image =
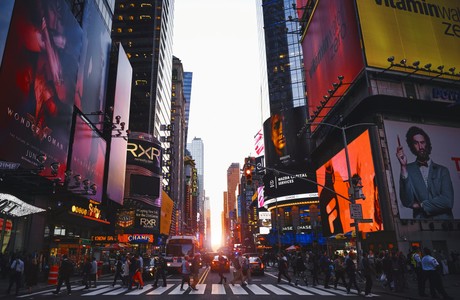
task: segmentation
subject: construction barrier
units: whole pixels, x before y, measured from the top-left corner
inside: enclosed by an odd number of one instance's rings
[[[58,275],[59,267],[56,265],[52,265],[50,269],[48,279],[48,284],[51,285],[56,285],[58,280]]]

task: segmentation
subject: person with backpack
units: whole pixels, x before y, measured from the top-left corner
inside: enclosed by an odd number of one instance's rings
[[[288,273],[288,267],[289,269],[288,262],[288,261],[285,255],[281,252],[279,253],[278,264],[278,278],[277,282],[280,283],[281,281],[281,277],[284,276],[288,281],[290,285],[291,283],[291,278]]]
[[[182,264],[181,268],[182,278],[180,290],[183,291],[184,291],[184,283],[187,283],[189,287],[187,288],[192,289],[193,289],[190,282],[190,278],[191,270],[189,260],[189,256],[187,255],[185,255],[183,261],[182,259]]]
[[[250,283],[251,279],[251,273],[249,263],[249,256],[247,253],[246,256],[243,256],[242,265],[242,270],[243,280],[248,284]]]
[[[234,272],[233,273],[233,278],[231,282],[231,283],[233,286],[236,281],[241,281],[242,286],[245,286],[245,284],[242,271],[243,258],[242,257],[240,252],[236,253],[236,256],[233,261]]]
[[[70,278],[73,273],[73,265],[68,258],[66,254],[64,254],[62,258],[63,258],[58,272],[58,281],[57,286],[55,291],[53,291],[53,294],[59,294],[61,288],[63,283],[65,282],[67,289],[68,296],[69,295],[71,295],[71,289]]]
[[[163,287],[165,287],[167,286],[166,277],[166,262],[162,254],[163,253],[159,253],[158,259],[155,262],[155,280],[153,285],[151,285],[155,288],[157,287],[158,281],[160,277],[162,278],[163,282]]]
[[[325,275],[324,289],[325,288],[329,288],[329,284],[332,274],[333,269],[332,268],[332,263],[327,254],[327,252],[324,252],[322,256],[320,258],[320,266],[322,271]]]

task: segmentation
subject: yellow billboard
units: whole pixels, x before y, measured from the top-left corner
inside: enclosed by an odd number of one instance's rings
[[[395,56],[395,63],[407,58],[407,65],[420,60],[420,68],[431,62],[433,71],[439,66],[444,66],[444,73],[453,67],[460,69],[460,10],[459,1],[443,0],[357,0],[358,12],[361,28],[367,65],[373,67],[386,68],[390,65],[387,59],[391,56]]]
[[[167,193],[162,190],[161,215],[160,213],[160,234],[162,234],[169,235],[172,218],[173,208],[174,204],[172,199],[169,197]]]

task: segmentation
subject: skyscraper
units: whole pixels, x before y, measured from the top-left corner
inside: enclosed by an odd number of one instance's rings
[[[196,137],[190,142],[192,143],[187,143],[187,150],[190,152],[192,157],[195,162],[195,166],[197,170],[198,182],[198,212],[200,220],[203,221],[205,195],[204,184],[204,144],[201,138]],[[203,234],[204,230],[204,226],[203,222],[200,222],[199,227],[200,234]]]
[[[133,68],[133,76],[130,113],[131,114],[129,127],[131,131],[143,132],[148,133],[161,142],[163,149],[168,149],[170,145],[169,132],[162,130],[162,126],[171,125],[171,89],[172,67],[172,42],[174,11],[174,0],[117,0],[112,29],[112,38],[114,42],[121,42]],[[169,171],[163,169],[164,173]]]

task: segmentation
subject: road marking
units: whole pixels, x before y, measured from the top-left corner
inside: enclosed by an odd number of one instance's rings
[[[284,284],[280,284],[279,286],[291,292],[295,293],[299,295],[312,295],[314,294],[310,293],[309,292],[302,289],[299,289],[293,286]]]
[[[226,292],[223,284],[212,284],[211,293],[211,294],[215,294],[220,295],[226,294]]]
[[[269,293],[258,286],[254,284],[249,284],[248,283],[247,288],[250,290],[256,295],[269,295]]]
[[[157,288],[152,291],[149,292],[145,295],[159,295],[170,289],[170,288],[174,286],[174,284],[167,284],[167,286],[165,287],[161,286]]]
[[[248,294],[246,290],[240,285],[239,284],[235,285],[231,285],[231,283],[229,286],[233,293],[233,294],[238,295],[246,295]]]
[[[266,288],[277,295],[292,295],[286,291],[275,286],[271,284],[262,284],[263,287]]]

